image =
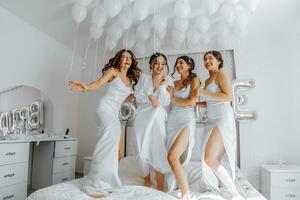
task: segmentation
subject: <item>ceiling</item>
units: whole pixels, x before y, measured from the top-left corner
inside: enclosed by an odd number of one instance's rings
[[[48,35],[69,48],[73,49],[75,36],[76,24],[72,18],[71,11],[72,6],[75,0],[28,0],[24,1],[16,0],[0,0],[0,6],[1,6],[20,18],[40,31]],[[300,0],[262,0],[258,8],[250,17],[248,34],[247,38],[264,39],[272,37],[276,38],[280,38],[284,37],[293,38],[300,40]],[[90,22],[89,18],[91,8],[90,7],[88,17],[84,22],[80,23],[78,35],[78,46],[86,47],[88,43]],[[152,0],[153,3],[158,2],[157,6],[161,7],[161,3],[165,1],[164,8],[172,7],[174,0]],[[197,12],[198,4],[199,0],[191,0],[194,12]],[[84,48],[80,48],[79,54],[84,55]]]

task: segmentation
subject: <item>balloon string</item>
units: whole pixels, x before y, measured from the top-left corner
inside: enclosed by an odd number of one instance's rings
[[[156,50],[156,44],[155,46],[156,38],[156,31],[157,31],[155,26],[157,25],[154,25],[154,31],[153,44],[153,54]],[[153,17],[157,16],[156,15],[156,10],[154,6],[153,14],[154,12]]]
[[[91,35],[89,38],[88,45],[85,51],[85,54],[82,66],[82,69],[86,69],[86,63],[88,51],[89,50],[92,39]]]
[[[69,71],[67,74],[66,79],[66,81],[68,81],[70,77],[70,75],[73,69],[74,59],[76,50],[77,40],[78,39],[77,36],[79,28],[79,23],[76,24],[75,37],[73,45],[73,49],[72,53],[70,66]]]
[[[128,50],[128,43],[129,31],[129,27],[126,34],[126,36],[125,49]],[[130,4],[128,0],[127,2],[128,8],[127,12],[128,10],[128,16],[131,17],[131,12],[130,7],[129,3]]]
[[[188,55],[186,44],[185,40],[184,42],[183,45],[184,43],[185,54]]]
[[[97,39],[96,44],[96,50],[94,60],[94,64],[90,72],[91,72],[91,76],[90,74],[91,79],[95,78],[92,76],[97,73],[95,73],[97,64],[98,53],[99,39]]]
[[[214,50],[213,49],[213,46],[212,33],[211,21],[210,20],[209,27],[210,41],[209,46],[210,44],[210,51]]]

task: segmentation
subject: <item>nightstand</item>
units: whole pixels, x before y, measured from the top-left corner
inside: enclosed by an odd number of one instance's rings
[[[300,165],[282,165],[284,166],[276,165],[263,165],[261,168],[261,187],[262,193],[267,199],[272,200],[300,200]]]
[[[84,158],[84,176],[85,176],[89,173],[92,159],[92,156],[87,156],[85,157]]]

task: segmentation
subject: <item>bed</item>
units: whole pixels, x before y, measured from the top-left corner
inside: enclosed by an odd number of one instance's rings
[[[136,156],[127,156],[120,161],[119,168],[119,174],[123,184],[122,188],[118,190],[113,190],[107,191],[109,194],[105,200],[150,200],[176,200],[178,196],[177,190],[172,193],[164,193],[154,189],[143,187],[143,178],[138,166]],[[69,182],[62,183],[41,189],[31,194],[26,200],[77,200],[92,199],[80,190],[84,178],[80,178]],[[201,172],[201,163],[198,161],[191,161],[186,169],[188,176],[192,198],[194,200],[225,200],[221,196],[228,196],[228,194],[224,188],[221,188],[220,194],[214,191],[204,192],[200,192],[199,189],[202,183],[200,182]],[[247,180],[241,172],[237,172],[237,183],[240,190],[247,200],[266,200]]]

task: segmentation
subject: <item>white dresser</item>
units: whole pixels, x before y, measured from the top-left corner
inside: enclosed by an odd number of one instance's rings
[[[11,143],[0,143],[0,200],[23,200],[26,198],[27,194],[28,166],[29,154],[29,143]]]
[[[263,165],[261,169],[261,187],[262,193],[267,199],[272,200],[300,200],[300,165],[287,165],[283,166],[277,165]]]
[[[0,140],[0,200],[22,200],[26,199],[28,192],[33,189],[38,189],[55,184],[71,180],[75,178],[75,166],[77,150],[77,139],[63,136],[51,136],[37,135],[39,136],[20,139],[14,139]],[[31,184],[31,188],[27,187]]]
[[[33,159],[32,188],[36,190],[55,184],[71,180],[75,178],[75,170],[77,150],[78,143],[76,139],[71,139],[67,140],[48,142],[41,142],[38,146],[34,146],[33,153],[34,161]]]

